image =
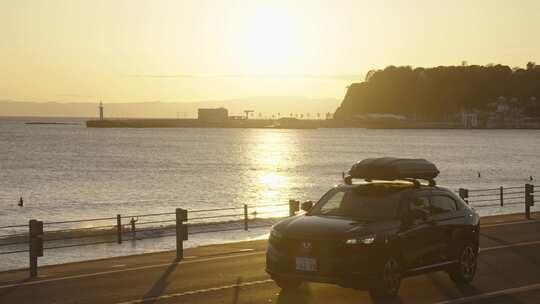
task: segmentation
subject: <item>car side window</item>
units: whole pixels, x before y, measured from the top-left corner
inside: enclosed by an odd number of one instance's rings
[[[430,205],[429,198],[427,197],[419,196],[421,197],[416,197],[411,200],[408,205],[408,209],[410,210],[414,210],[415,209],[420,210],[427,214],[428,213],[430,212]]]
[[[451,197],[442,195],[436,195],[431,197],[431,203],[430,212],[433,216],[434,215],[453,212],[457,210],[457,206],[455,201]]]

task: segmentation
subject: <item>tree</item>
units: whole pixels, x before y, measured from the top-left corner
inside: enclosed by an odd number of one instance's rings
[[[369,80],[373,75],[376,71],[377,70],[372,70],[368,71],[368,72],[365,77],[365,81],[369,81]]]

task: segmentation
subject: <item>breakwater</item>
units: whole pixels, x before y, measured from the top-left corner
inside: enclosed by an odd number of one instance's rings
[[[90,120],[85,123],[88,128],[261,128],[284,129],[313,129],[321,127],[325,125],[322,120],[281,120],[259,119],[233,119],[220,122],[211,122],[194,119],[110,119],[106,120]]]
[[[378,129],[539,129],[538,125],[532,124],[527,124],[511,127],[501,127],[496,125],[488,127],[485,126],[473,128],[465,126],[460,122],[439,122],[400,120],[343,120],[341,121],[332,119],[324,120],[300,120],[296,119],[284,120],[260,119],[235,119],[219,122],[209,122],[196,119],[106,119],[104,120],[90,120],[86,121],[86,127],[91,128],[249,128],[272,129],[306,129],[329,128],[355,128]]]

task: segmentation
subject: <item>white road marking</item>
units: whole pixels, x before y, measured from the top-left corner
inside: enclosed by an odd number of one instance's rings
[[[0,285],[0,289],[18,286],[34,285],[44,283],[73,279],[77,279],[98,276],[118,273],[163,267],[167,267],[171,265],[171,263],[162,263],[164,264],[159,264],[137,267],[115,270],[107,271],[85,274],[68,276],[35,281],[31,281],[11,284],[4,285]],[[265,254],[264,250],[263,251],[253,252],[224,256],[205,258],[180,262],[179,264],[191,264],[232,258],[243,257]],[[480,252],[490,251],[500,249],[515,247],[519,247],[540,244],[540,239],[539,241],[525,242],[506,245],[497,246],[482,248],[480,248]]]
[[[514,288],[495,291],[477,295],[448,300],[435,303],[436,304],[459,304],[464,303],[473,302],[498,296],[519,293],[536,290],[540,289],[540,283],[533,284]]]
[[[510,222],[504,223],[490,224],[482,225],[481,223],[481,228],[488,228],[501,226],[505,226],[523,224],[540,223],[540,220],[523,220],[521,221]]]
[[[270,279],[265,280],[254,281],[238,284],[234,284],[197,290],[193,290],[175,293],[167,294],[160,296],[140,299],[117,303],[115,304],[134,304],[143,303],[147,301],[154,301],[190,295],[199,294],[233,288],[270,283],[274,281]],[[477,301],[503,295],[519,293],[536,290],[540,289],[540,283],[536,283],[534,284],[501,290],[470,296],[449,300],[442,301],[434,304],[460,304]]]
[[[111,274],[157,268],[170,266],[172,263],[163,263],[161,264],[156,264],[122,269],[105,271],[84,274],[53,278],[41,280],[24,282],[2,285],[0,285],[0,289],[1,289],[19,286],[35,285],[45,283],[75,279],[85,278]],[[257,252],[252,252],[205,258],[199,258],[180,262],[179,264],[188,264],[206,262],[211,261],[228,259],[232,258],[243,257],[265,254],[265,251],[255,251]],[[534,241],[532,242],[528,242],[482,248],[479,251],[487,251],[506,248],[540,244],[540,241]],[[521,224],[526,224],[540,222],[540,220],[536,220],[528,221],[511,222],[503,224],[494,224],[480,227],[488,227]],[[195,258],[193,255],[188,258]]]
[[[222,286],[203,289],[187,291],[183,292],[167,294],[161,296],[144,298],[140,299],[117,303],[115,304],[133,304],[144,303],[148,301],[154,301],[189,295],[205,293],[222,290],[248,286],[263,284],[272,282],[274,281],[270,279],[264,280],[254,281],[237,284],[226,285]]]
[[[67,280],[85,278],[118,273],[141,270],[157,268],[170,266],[173,263],[164,263],[158,264],[122,269],[98,272],[54,278],[42,280],[23,282],[11,284],[4,285],[0,285],[0,289],[14,287],[19,286],[34,285],[44,283]],[[264,250],[259,252],[254,252],[222,256],[206,258],[202,258],[194,260],[184,261],[175,264],[183,265],[184,264],[191,264],[232,258],[252,256],[254,255],[265,254]]]
[[[495,246],[490,247],[480,248],[480,252],[490,251],[500,249],[515,247],[527,246],[540,244],[540,239],[539,241],[535,241],[523,242],[509,244],[505,245]]]

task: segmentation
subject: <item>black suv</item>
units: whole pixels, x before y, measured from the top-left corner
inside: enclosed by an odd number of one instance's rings
[[[433,178],[439,173],[434,165],[424,160],[412,160],[384,158],[365,160],[356,164],[345,179],[345,184],[333,187],[314,205],[310,202],[302,203],[302,209],[307,213],[286,219],[274,225],[271,231],[266,257],[266,270],[281,289],[294,289],[304,282],[314,282],[331,283],[359,289],[369,289],[374,296],[396,296],[403,277],[444,269],[457,284],[469,284],[474,278],[477,263],[479,234],[479,216],[463,200],[448,189],[436,186]],[[352,182],[352,178],[361,178],[366,181],[357,185]],[[426,179],[430,184],[421,184],[418,179]]]

